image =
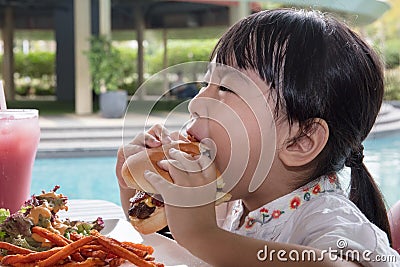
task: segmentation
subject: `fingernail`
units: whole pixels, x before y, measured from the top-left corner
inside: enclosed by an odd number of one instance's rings
[[[175,152],[180,151],[174,148],[170,148],[169,151],[171,153],[177,153]]]
[[[166,166],[165,163],[166,165],[166,160],[161,160],[157,162],[157,165],[164,170],[167,170]]]
[[[167,134],[164,138],[165,142],[169,143],[173,141],[172,140],[170,136],[168,135]]]
[[[144,172],[144,176],[148,176],[151,172],[149,170],[145,170]]]

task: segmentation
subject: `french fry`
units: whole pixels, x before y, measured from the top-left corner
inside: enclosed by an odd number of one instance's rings
[[[4,265],[13,265],[17,263],[27,263],[34,262],[45,259],[49,257],[57,252],[62,249],[61,247],[57,247],[50,250],[39,252],[34,252],[29,254],[21,255],[22,254],[10,255],[6,256],[1,260],[1,264]]]
[[[81,262],[85,260],[85,258],[78,252],[74,252],[71,256],[71,257],[74,261]]]
[[[12,266],[16,267],[35,267],[35,263],[17,263]]]
[[[90,250],[99,250],[103,249],[103,246],[102,246],[98,244],[88,244],[90,245],[85,245],[81,247],[79,251]]]
[[[16,254],[28,254],[34,252],[33,250],[28,249],[20,247],[17,246],[6,242],[0,242],[0,249],[4,249],[8,251],[9,252]]]
[[[92,257],[88,258],[84,261],[80,262],[73,262],[67,263],[60,266],[67,267],[76,267],[74,266],[80,267],[84,267],[101,266],[105,266],[107,263],[102,260],[98,258],[90,258]]]
[[[48,229],[37,226],[35,226],[31,228],[32,233],[35,233],[44,238],[48,240],[57,246],[65,246],[70,243],[64,239],[63,239],[61,235],[54,233],[49,230]]]
[[[149,254],[153,254],[154,250],[154,248],[150,246],[148,246],[138,243],[129,242],[123,241],[125,242],[121,242],[122,246],[126,247],[130,247],[144,251],[145,251]]]
[[[123,258],[140,267],[153,267],[156,265],[152,262],[149,262],[138,256],[134,253],[118,245],[119,244],[112,239],[99,235],[97,241],[103,246],[111,252],[121,258]]]
[[[59,234],[54,233],[47,229],[42,227],[37,226],[33,226],[35,227],[32,227],[31,231],[48,240],[57,246],[61,246],[62,247],[67,245],[71,243],[72,241],[66,238]],[[79,253],[75,253],[71,255],[72,259],[79,262],[85,260]]]
[[[109,266],[112,267],[116,267],[122,265],[125,261],[126,263],[126,260],[122,258],[115,258],[113,259],[109,262]]]
[[[122,243],[119,245],[126,249],[134,253],[141,258],[145,258],[145,257],[150,254],[146,251],[138,249],[129,245],[126,245]]]
[[[102,249],[98,250],[87,250],[81,251],[81,253],[83,256],[88,258],[89,257],[98,258],[102,260],[106,260],[108,255],[108,253],[104,251],[103,252],[104,248],[102,246]]]
[[[72,241],[76,241],[82,238],[83,236],[77,233],[73,232],[71,232],[70,235],[70,237]]]
[[[86,236],[75,242],[69,244],[64,247],[59,251],[48,258],[44,260],[38,262],[37,265],[38,267],[53,266],[57,264],[60,261],[66,258],[70,255],[74,253],[76,251],[81,247],[95,239],[95,237],[91,236]]]
[[[151,246],[147,246],[130,242],[120,242],[112,238],[108,238],[110,242],[112,239],[112,241],[130,251],[134,253],[138,256],[142,258],[145,258],[148,254],[152,254],[154,251],[154,250]],[[91,234],[97,237],[103,236],[97,231],[93,230],[92,232],[91,230]]]

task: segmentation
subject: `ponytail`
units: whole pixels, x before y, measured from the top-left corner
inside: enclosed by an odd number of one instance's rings
[[[345,165],[351,168],[351,177],[349,198],[365,215],[368,219],[381,229],[386,232],[390,244],[392,244],[392,240],[391,236],[390,227],[385,205],[382,194],[367,168],[363,162],[363,146],[361,145],[357,152],[352,152],[350,156],[346,161]]]

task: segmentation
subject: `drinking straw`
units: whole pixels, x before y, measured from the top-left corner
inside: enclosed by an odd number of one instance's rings
[[[3,81],[0,80],[0,110],[6,110],[7,108],[5,96],[4,91],[3,85]]]

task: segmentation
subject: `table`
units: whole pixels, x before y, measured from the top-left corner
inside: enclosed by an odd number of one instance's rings
[[[67,211],[61,211],[58,213],[61,219],[69,218],[71,220],[93,221],[100,217],[104,220],[106,226],[103,230],[102,233],[122,241],[130,241],[138,243],[141,243],[152,246],[155,250],[154,254],[156,261],[164,263],[167,266],[182,267],[186,266],[193,267],[197,267],[210,266],[191,254],[185,249],[172,240],[159,234],[155,234],[143,235],[136,231],[127,220],[121,207],[108,201],[103,200],[69,199],[67,205],[69,207]]]
[[[103,200],[74,199],[68,199],[67,205],[70,209],[67,211],[59,211],[59,215],[61,219],[70,218],[68,219],[74,220],[91,221],[95,220],[99,217],[102,217],[104,220],[109,219],[116,219],[127,220],[121,207],[111,202]]]

